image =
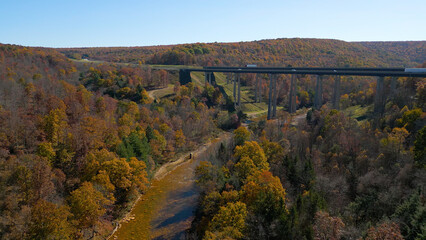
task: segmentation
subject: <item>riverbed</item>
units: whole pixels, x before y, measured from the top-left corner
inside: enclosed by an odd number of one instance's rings
[[[172,163],[164,165],[157,172],[151,183],[151,186],[135,205],[129,215],[128,220],[121,223],[119,228],[110,239],[118,239],[122,240],[133,239],[154,239],[158,240],[165,239],[183,239],[187,229],[189,229],[194,216],[194,212],[197,204],[199,193],[196,185],[194,172],[196,167],[201,160],[207,160],[211,154],[216,154],[221,142],[225,144],[230,140],[232,135],[229,133],[223,133],[219,137],[200,147],[192,153],[192,159],[189,159],[189,153]]]

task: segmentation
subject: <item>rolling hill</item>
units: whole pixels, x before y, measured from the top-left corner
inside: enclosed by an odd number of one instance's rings
[[[414,67],[426,61],[426,41],[392,42],[349,42],[327,39],[309,39],[293,38],[291,39],[280,39],[230,43],[201,43],[174,45],[139,47],[79,48],[68,48],[56,49],[68,57],[77,59],[82,58],[115,62],[127,62],[153,64],[182,65],[217,66],[243,65],[249,63],[257,64],[261,66],[304,66],[321,67],[325,66],[352,67]]]

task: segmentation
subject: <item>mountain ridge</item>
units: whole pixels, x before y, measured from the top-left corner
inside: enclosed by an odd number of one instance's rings
[[[67,48],[57,48],[56,50],[71,58],[86,58],[111,62],[126,62],[154,64],[215,66],[228,65],[243,65],[249,63],[255,63],[261,66],[280,66],[284,65],[301,66],[326,66],[335,65],[341,67],[349,66],[354,67],[414,67],[426,61],[426,41],[364,42],[347,42],[342,40],[305,38],[281,38],[274,39],[227,43],[196,43],[169,45],[126,47]]]

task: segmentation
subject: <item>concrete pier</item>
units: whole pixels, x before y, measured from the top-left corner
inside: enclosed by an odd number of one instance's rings
[[[272,74],[269,74],[269,93],[268,106],[268,110],[267,119],[270,120],[272,116],[272,93],[273,89],[272,91],[273,85],[272,78]]]
[[[314,107],[316,109],[320,109],[322,105],[322,91],[323,87],[322,86],[322,82],[323,78],[322,75],[317,75],[316,85],[315,90]]]
[[[397,77],[391,77],[390,82],[390,96],[393,97],[394,97],[394,96],[396,93]]]
[[[240,78],[240,74],[237,74],[238,84],[238,102],[237,104],[239,108],[241,105],[241,85]]]
[[[382,115],[384,112],[385,103],[384,88],[384,76],[383,78],[382,76],[377,78],[376,92],[375,96],[374,109],[374,113],[377,115]]]
[[[236,74],[233,74],[233,79],[232,77],[233,85],[233,93],[234,105],[236,105],[236,100],[237,102],[236,95]]]
[[[294,113],[296,110],[296,75],[291,75],[290,87],[289,102],[289,111],[290,113]]]
[[[256,103],[258,102],[259,90],[259,79],[257,74],[255,74],[255,91],[254,102]]]
[[[273,79],[273,90],[274,88],[273,96],[274,94],[273,99],[273,103],[272,118],[275,118],[276,117],[277,107],[277,76],[274,76]]]
[[[256,102],[260,103],[262,98],[262,89],[263,91],[262,86],[262,77],[260,77],[262,76],[258,77],[259,81],[258,92],[258,101]]]
[[[334,89],[332,101],[332,105],[333,109],[335,109],[339,110],[340,108],[340,84],[341,76],[337,76],[339,75],[335,76]]]

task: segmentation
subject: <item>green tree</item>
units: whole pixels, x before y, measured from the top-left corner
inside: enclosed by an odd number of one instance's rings
[[[425,220],[426,218],[426,207],[425,203],[420,199],[423,197],[419,192],[415,192],[397,208],[395,212],[392,217],[395,218],[401,227],[401,232],[405,239],[409,240],[422,239],[426,236]]]
[[[416,165],[424,169],[426,168],[426,126],[424,126],[417,134],[416,139],[414,143],[414,159],[416,163]]]

